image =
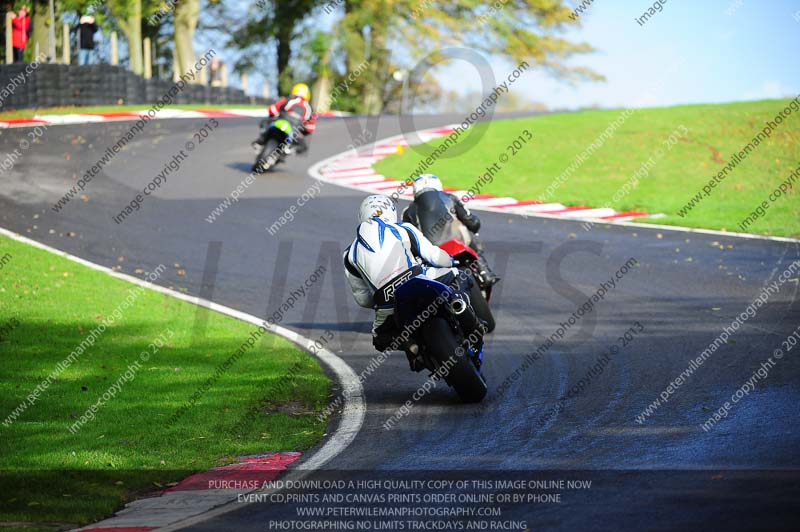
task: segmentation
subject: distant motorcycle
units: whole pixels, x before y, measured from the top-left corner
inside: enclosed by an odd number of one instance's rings
[[[282,118],[273,121],[269,120],[262,121],[260,125],[262,138],[266,139],[258,154],[252,168],[252,172],[257,173],[264,173],[270,170],[277,164],[284,161],[287,156],[294,153],[295,137],[301,133],[295,131],[295,128],[289,120]]]
[[[470,290],[470,299],[473,307],[478,317],[486,322],[488,328],[487,333],[494,330],[496,323],[488,303],[491,297],[493,285],[480,270],[477,253],[457,237],[440,244],[438,246],[446,252],[457,261],[459,270],[470,272],[475,282]]]
[[[469,300],[445,284],[420,276],[414,276],[402,282],[396,289],[390,286],[394,300],[395,318],[400,328],[411,331],[411,339],[420,349],[419,354],[426,368],[435,375],[444,379],[456,392],[463,402],[480,402],[486,395],[488,388],[480,369],[483,361],[484,347],[482,336],[479,332],[481,326],[471,308]],[[421,316],[428,316],[421,321]]]

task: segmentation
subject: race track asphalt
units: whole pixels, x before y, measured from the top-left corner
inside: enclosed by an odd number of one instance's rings
[[[799,347],[785,355],[716,426],[706,433],[700,426],[737,391],[800,324],[800,287],[795,274],[640,425],[634,420],[760,293],[800,256],[799,244],[598,224],[589,232],[574,222],[481,212],[483,237],[502,280],[492,302],[498,325],[487,346],[484,370],[491,391],[482,405],[461,405],[444,384],[427,393],[390,431],[382,426],[424,381],[424,375],[411,373],[403,353],[394,354],[364,382],[368,412],[356,441],[326,466],[337,479],[413,473],[438,478],[440,474],[462,472],[592,479],[592,489],[563,492],[560,503],[507,506],[504,518],[523,520],[531,530],[794,529],[800,512]],[[314,182],[306,173],[314,162],[344,150],[366,122],[355,118],[322,120],[307,156],[294,157],[273,173],[262,176],[212,224],[205,218],[249,173],[256,120],[224,119],[140,209],[119,225],[111,220],[193,137],[208,119],[155,121],[97,175],[82,194],[57,213],[50,208],[131,124],[126,122],[50,127],[0,179],[0,226],[59,249],[139,277],[163,262],[170,269],[158,282],[261,317],[270,315],[322,264],[327,272],[281,320],[281,324],[313,338],[333,333],[331,348],[359,373],[374,355],[369,334],[371,311],[356,307],[344,280],[340,256],[354,236],[356,213],[363,194],[327,184],[273,236],[267,230]],[[297,514],[291,508],[267,503],[247,505],[191,528],[195,530],[271,530],[270,520]],[[523,372],[514,373],[531,353],[632,257],[638,262],[569,331]],[[398,118],[385,116],[371,123],[375,140],[401,132]],[[16,150],[27,130],[0,131],[0,153]],[[583,378],[585,388],[546,421],[541,416]],[[417,129],[461,121],[459,116],[417,116]],[[602,371],[589,371],[612,346],[619,347]],[[619,339],[630,328],[644,329],[623,347]],[[512,374],[518,377],[502,392],[497,387]]]

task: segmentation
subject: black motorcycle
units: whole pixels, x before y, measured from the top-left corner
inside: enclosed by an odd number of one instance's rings
[[[268,120],[261,121],[261,134],[260,138],[265,141],[257,156],[252,168],[252,172],[257,173],[264,173],[270,170],[277,164],[284,161],[286,157],[294,152],[295,137],[300,134],[295,128],[290,121],[284,118],[280,118],[274,121]]]
[[[457,237],[440,244],[438,246],[455,259],[459,270],[471,275],[474,281],[470,290],[471,303],[478,317],[485,321],[487,325],[487,332],[493,332],[496,323],[488,303],[491,297],[493,283],[486,278],[485,272],[481,272],[478,262],[478,254]]]
[[[475,298],[473,305],[479,317],[490,324],[490,331],[494,329],[495,322],[488,305],[491,298],[492,288],[496,280],[490,279],[488,273],[481,268],[479,255],[468,243],[475,238],[462,223],[453,217],[455,207],[452,200],[446,194],[442,202],[442,194],[423,194],[415,199],[417,226],[430,241],[441,248],[457,260],[459,269],[469,270],[476,282],[482,298]]]

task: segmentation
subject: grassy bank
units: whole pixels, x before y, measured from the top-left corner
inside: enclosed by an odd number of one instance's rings
[[[315,417],[327,403],[330,383],[315,359],[271,334],[247,348],[227,369],[219,370],[258,328],[215,313],[209,313],[204,335],[193,336],[197,306],[138,287],[54,255],[0,236],[0,357],[0,522],[84,524],[107,516],[135,496],[156,490],[195,472],[232,462],[238,455],[308,449],[323,436],[326,424]],[[22,412],[18,408],[43,380],[56,376]],[[211,377],[214,383],[177,417],[176,413]],[[85,415],[111,389],[117,387],[116,394],[103,402],[92,416]],[[105,320],[109,322],[105,330],[93,335]]]
[[[447,186],[466,190],[474,186],[480,175],[504,153],[509,157],[490,182],[482,185],[480,192],[523,199],[542,199],[567,205],[608,206],[620,211],[640,210],[666,215],[655,223],[734,231],[742,231],[738,224],[765,200],[770,204],[764,215],[747,225],[746,232],[771,235],[800,236],[799,178],[794,181],[793,188],[773,202],[769,202],[768,196],[797,169],[800,158],[800,111],[791,113],[766,141],[762,142],[705,197],[682,217],[677,214],[763,127],[788,105],[790,100],[767,100],[715,105],[696,105],[636,110],[626,117],[621,110],[587,111],[499,121],[476,126],[484,135],[476,145],[457,157],[441,158],[427,171],[439,175]],[[414,150],[383,159],[374,168],[387,177],[404,179],[444,141],[437,139]],[[527,129],[533,136],[514,156],[507,147]],[[585,160],[568,169],[593,141],[597,146]],[[595,142],[615,120],[619,125],[601,142]],[[625,187],[639,171],[638,184]],[[555,181],[563,181],[560,186],[550,187]],[[447,151],[457,152],[457,145]]]

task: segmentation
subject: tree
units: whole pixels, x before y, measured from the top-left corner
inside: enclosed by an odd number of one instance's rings
[[[11,0],[0,0],[0,18],[2,21],[2,27],[0,27],[0,43],[5,47],[5,39],[6,14],[13,11],[14,6],[14,2]],[[0,59],[4,62],[6,57],[5,53],[5,49],[3,47],[3,51],[0,55]]]
[[[273,55],[268,45],[274,45],[274,64],[278,77],[279,92],[284,93],[289,91],[296,75],[292,66],[293,48],[298,42],[309,37],[303,33],[303,23],[311,13],[315,7],[321,4],[323,0],[257,0],[245,11],[243,16],[232,18],[228,12],[220,14],[220,18],[226,26],[231,36],[227,43],[228,47],[237,49],[242,53],[235,65],[237,71],[244,71],[257,67],[259,63],[255,58],[266,54]]]
[[[168,70],[174,69],[174,9],[164,0],[159,1],[143,3],[143,18],[142,31],[143,43],[145,38],[149,38],[155,50],[151,57],[154,75],[158,77],[163,76],[164,71],[158,68],[159,64],[166,65]]]
[[[116,21],[117,25],[126,37],[128,44],[130,65],[130,69],[137,74],[143,74],[142,30],[142,0],[108,0],[108,6]]]
[[[310,40],[306,41],[300,49],[294,62],[293,74],[311,86],[312,94],[312,106],[318,111],[322,112],[330,110],[332,85],[333,81],[333,72],[331,68],[331,34],[321,31],[316,31]]]
[[[433,62],[446,60],[434,52],[448,46],[466,46],[496,57],[505,57],[518,63],[524,60],[567,80],[600,79],[599,75],[585,68],[568,66],[565,61],[573,55],[594,51],[588,44],[571,42],[558,35],[572,25],[580,24],[569,17],[572,11],[562,0],[511,0],[489,3],[476,0],[428,0],[421,2],[414,0],[344,0],[344,13],[339,25],[341,44],[347,58],[347,69],[351,71],[364,61],[369,65],[357,82],[364,101],[364,111],[371,113],[380,112],[385,99],[381,93],[386,90],[388,77],[392,70],[413,67],[408,61],[391,56],[391,49],[405,49],[413,62],[427,56]]]
[[[448,91],[442,95],[442,97],[439,108],[442,112],[452,113],[461,112],[465,109],[473,108],[480,104],[481,101],[485,99],[484,95],[476,91],[471,91],[465,94],[458,91]],[[496,108],[498,112],[529,111],[544,112],[549,110],[548,106],[544,103],[535,101],[522,94],[513,91],[504,95],[502,99],[498,101]]]
[[[179,75],[192,69],[196,59],[193,46],[194,34],[197,27],[200,10],[200,0],[179,0],[175,6],[174,25],[174,33],[176,56],[177,61],[176,68]]]
[[[31,60],[36,59],[35,52],[38,44],[39,55],[47,54],[48,48],[48,31],[50,26],[49,13],[49,4],[48,0],[34,0],[31,5],[32,11],[31,15],[32,19],[31,35],[30,42],[27,47],[26,56],[26,60]]]

